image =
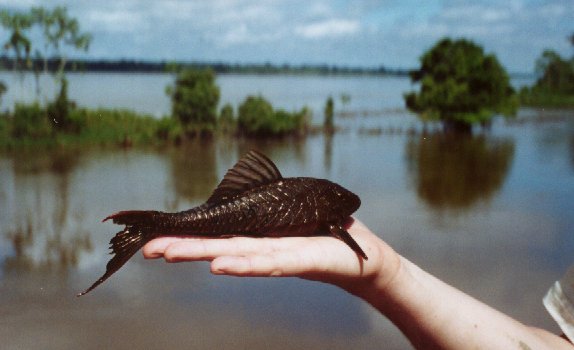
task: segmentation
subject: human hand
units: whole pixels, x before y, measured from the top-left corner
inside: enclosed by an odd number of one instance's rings
[[[329,236],[267,238],[236,237],[228,238],[180,237],[161,237],[148,242],[143,249],[143,253],[146,258],[163,258],[168,262],[203,261],[211,261],[211,273],[238,276],[273,276],[298,277],[335,284],[351,292],[355,292],[369,284],[377,283],[379,287],[392,279],[399,269],[400,261],[398,254],[360,222],[354,219],[347,230],[367,254],[368,260],[364,261],[359,257],[341,241]]]

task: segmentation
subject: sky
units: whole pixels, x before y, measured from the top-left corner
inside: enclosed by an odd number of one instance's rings
[[[568,36],[574,33],[574,0],[417,0],[331,0],[97,0],[60,1],[56,0],[0,0],[0,8],[25,11],[34,6],[49,8],[62,5],[67,7],[69,15],[78,19],[82,30],[93,34],[93,41],[87,53],[73,56],[100,59],[174,60],[235,63],[322,64],[370,68],[384,66],[388,68],[410,69],[418,67],[420,56],[440,39],[445,37],[469,39],[480,45],[489,53],[494,53],[510,73],[533,72],[536,60],[546,48],[568,57],[574,56],[574,47],[568,42]],[[5,30],[0,37],[4,41],[8,38]]]

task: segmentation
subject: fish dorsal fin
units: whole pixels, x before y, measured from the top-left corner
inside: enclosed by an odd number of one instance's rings
[[[272,161],[264,155],[252,149],[230,169],[227,172],[221,182],[207,201],[207,204],[214,204],[233,199],[245,191],[266,184],[282,179],[282,175]]]

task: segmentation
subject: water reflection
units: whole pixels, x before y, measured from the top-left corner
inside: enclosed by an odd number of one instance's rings
[[[467,210],[480,201],[487,201],[495,195],[503,184],[510,168],[514,155],[514,142],[508,138],[495,138],[483,134],[474,136],[438,132],[409,138],[406,144],[407,164],[407,170],[411,177],[419,197],[430,206],[437,209]]]
[[[331,173],[332,169],[333,147],[333,137],[334,137],[332,133],[326,133],[324,136],[324,166],[325,170],[327,173]]]
[[[176,198],[177,203],[181,199],[196,203],[205,201],[211,193],[218,182],[218,178],[216,162],[216,151],[215,144],[212,139],[197,138],[199,139],[184,143],[181,150],[171,150],[170,156],[172,176],[175,189],[176,195],[184,198]]]
[[[6,201],[0,205],[12,219],[0,225],[0,231],[12,248],[3,260],[3,273],[39,270],[64,270],[77,264],[81,253],[92,249],[89,233],[81,228],[80,223],[84,221],[84,213],[82,207],[73,207],[70,203],[70,177],[79,161],[79,157],[76,153],[56,151],[35,154],[23,153],[11,158],[15,177],[8,176],[1,181],[2,193],[10,193],[10,198],[1,198]]]

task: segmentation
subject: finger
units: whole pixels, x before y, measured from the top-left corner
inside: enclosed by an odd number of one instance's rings
[[[162,237],[156,238],[146,243],[142,249],[142,252],[145,258],[149,259],[153,259],[162,257],[167,247],[174,243],[178,242],[187,241],[192,241],[198,240],[198,238],[186,237],[167,237]]]
[[[209,260],[222,256],[241,256],[257,254],[269,254],[277,251],[289,249],[293,247],[301,246],[305,244],[307,238],[296,237],[280,238],[262,238],[234,237],[223,239],[206,238],[193,240],[182,240],[173,242],[166,247],[163,253],[164,258],[168,261],[173,262],[186,261]]]
[[[272,276],[281,277],[300,276],[310,271],[318,270],[316,261],[304,255],[300,254],[298,250],[290,250],[286,251],[276,252],[272,254],[244,256],[224,256],[214,259],[211,265],[211,271],[215,274],[224,274],[236,276]]]
[[[223,256],[215,258],[212,262],[211,269],[214,274],[225,274],[237,276],[282,276],[287,277],[294,276],[313,279],[325,274],[335,274],[359,273],[361,268],[360,259],[342,243],[330,237],[313,237],[306,239],[304,244],[287,249],[278,250],[265,254],[256,254],[240,256]]]

